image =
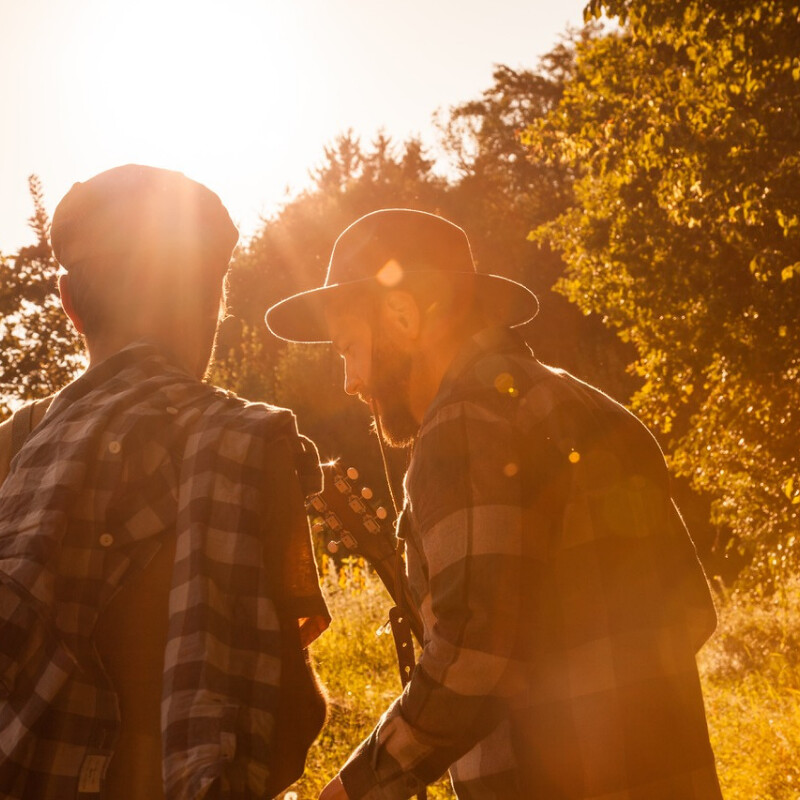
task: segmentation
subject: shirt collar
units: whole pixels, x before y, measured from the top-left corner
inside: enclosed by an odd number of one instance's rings
[[[164,364],[189,375],[188,371],[173,357],[161,348],[146,340],[139,340],[128,345],[98,364],[93,366],[57,393],[48,412],[49,419],[55,416],[59,408],[75,403],[120,373],[134,365],[145,361],[150,358],[160,359]]]
[[[425,413],[421,427],[425,424],[440,407],[446,403],[459,379],[483,356],[488,353],[518,354],[531,356],[533,352],[519,333],[507,327],[490,327],[477,332],[465,342],[450,364],[440,384],[437,394]]]

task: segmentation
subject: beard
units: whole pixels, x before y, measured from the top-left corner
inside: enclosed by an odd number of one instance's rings
[[[409,391],[412,362],[411,356],[390,343],[380,331],[376,331],[373,342],[370,393],[374,413],[381,423],[375,427],[386,444],[393,447],[406,447],[412,444],[419,428],[419,424],[412,414],[409,405]]]

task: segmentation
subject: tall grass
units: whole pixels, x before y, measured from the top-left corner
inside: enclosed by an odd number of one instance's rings
[[[777,593],[761,596],[756,592],[737,592],[722,598],[719,628],[699,656],[709,726],[725,800],[800,800],[800,578],[783,580]],[[358,561],[350,561],[338,572],[326,562],[322,584],[334,619],[330,630],[314,644],[312,658],[329,695],[329,718],[323,733],[310,752],[305,776],[283,796],[288,800],[316,800],[319,793],[401,690],[391,635],[375,635],[384,626],[391,602],[376,577]],[[429,790],[430,800],[451,800],[455,797],[445,778]]]
[[[329,709],[327,725],[310,751],[304,776],[284,796],[285,800],[316,800],[319,792],[337,772],[360,741],[369,734],[381,715],[402,690],[391,633],[384,630],[392,602],[379,580],[360,560],[348,560],[338,572],[327,558],[323,558],[323,588],[333,619],[331,627],[312,647],[312,658],[319,676],[327,691]],[[428,790],[429,800],[449,800],[455,797],[446,779]]]
[[[782,578],[775,591],[765,595],[757,590],[735,592],[724,597],[717,631],[700,654],[699,662],[703,679],[708,720],[725,800],[800,800],[800,576]]]

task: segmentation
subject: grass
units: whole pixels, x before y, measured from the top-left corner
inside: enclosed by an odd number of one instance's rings
[[[757,592],[737,592],[727,596],[721,608],[718,630],[700,654],[699,662],[703,679],[708,720],[724,796],[728,800],[800,800],[800,577],[790,577],[781,581],[776,592],[762,596]]]
[[[717,631],[698,658],[704,689],[708,721],[725,800],[800,800],[800,577],[783,581],[778,592],[768,596],[742,592],[726,595],[720,609],[720,622]],[[375,635],[385,622],[391,602],[379,582],[360,562],[350,562],[338,572],[326,565],[322,583],[333,618],[332,628],[313,645],[312,658],[329,695],[329,718],[324,731],[310,751],[305,776],[283,795],[285,800],[313,800],[401,691],[391,635]],[[451,800],[455,797],[446,778],[428,790],[431,800]]]
[[[284,794],[285,800],[316,800],[319,792],[335,774],[361,740],[369,734],[381,715],[402,691],[391,632],[375,634],[385,626],[392,603],[376,575],[364,568],[362,561],[349,561],[338,573],[326,558],[323,567],[323,588],[333,619],[330,629],[312,646],[312,658],[318,674],[328,693],[328,720],[322,733],[310,751],[304,776]],[[450,800],[455,797],[445,778],[427,791],[429,800]]]

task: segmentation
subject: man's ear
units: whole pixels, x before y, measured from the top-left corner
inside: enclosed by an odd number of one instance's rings
[[[413,341],[419,337],[421,329],[422,318],[419,306],[414,296],[408,291],[396,289],[387,291],[382,299],[381,305],[383,321],[388,330],[408,340]]]
[[[62,273],[58,279],[58,285],[62,306],[78,333],[84,335],[84,326],[74,307],[72,299],[68,273]]]

